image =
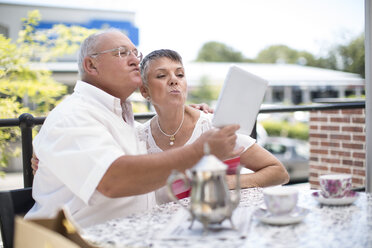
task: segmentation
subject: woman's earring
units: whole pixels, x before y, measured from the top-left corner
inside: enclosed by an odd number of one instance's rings
[[[149,101],[152,99],[148,96],[147,98],[146,96],[146,100]]]

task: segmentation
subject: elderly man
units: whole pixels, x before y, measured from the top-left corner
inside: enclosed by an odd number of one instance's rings
[[[73,94],[66,99],[50,112],[38,135],[34,139],[34,151],[39,160],[39,167],[34,179],[33,196],[36,202],[32,209],[27,213],[26,218],[53,217],[63,205],[82,228],[111,219],[148,209],[156,204],[154,190],[164,185],[167,178],[173,168],[182,171],[193,166],[203,155],[203,145],[207,141],[213,154],[220,158],[233,157],[240,153],[242,149],[234,150],[237,126],[233,125],[217,130],[213,130],[200,137],[195,143],[162,153],[147,155],[145,145],[139,141],[133,124],[134,122],[130,104],[126,99],[142,84],[139,67],[142,57],[129,38],[117,30],[109,30],[89,36],[81,46],[78,62],[80,75],[82,80],[77,82]]]

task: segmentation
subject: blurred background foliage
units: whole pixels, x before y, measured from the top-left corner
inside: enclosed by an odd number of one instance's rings
[[[285,120],[263,120],[265,121],[260,121],[260,124],[264,127],[266,131],[269,136],[277,136],[306,140],[307,142],[309,135],[309,128],[307,123],[297,122],[289,122]]]
[[[322,68],[338,70],[355,73],[365,77],[365,67],[364,56],[365,52],[364,41],[364,32],[356,37],[347,42],[343,45],[335,45],[322,57],[318,57],[308,52],[295,50],[285,45],[272,45],[260,51],[256,57],[252,59],[244,57],[241,52],[237,51],[225,44],[214,41],[208,42],[203,45],[199,51],[197,56],[196,61],[203,62],[240,62],[263,63],[278,63],[297,64]]]
[[[205,43],[199,51],[197,56],[196,61],[201,62],[207,61],[210,62],[253,62],[252,60],[244,57],[242,53],[227,45],[219,42],[213,41]]]
[[[219,93],[221,89],[222,85],[221,85],[217,87],[212,85],[208,77],[204,76],[205,77],[202,77],[198,86],[194,89],[189,92],[188,93],[188,101],[191,103],[207,103],[208,105],[212,105],[212,103],[218,99]]]
[[[4,119],[9,118],[17,118],[23,113],[30,113],[35,116],[46,116],[51,109],[55,107],[62,98],[67,92],[67,86],[57,82],[53,79],[51,71],[32,68],[32,62],[47,62],[65,54],[73,54],[78,48],[81,41],[96,30],[91,30],[77,26],[68,27],[63,25],[56,25],[51,29],[43,31],[36,31],[36,27],[41,19],[40,13],[36,10],[29,13],[27,18],[22,19],[23,28],[19,33],[18,40],[14,42],[0,34],[0,118]],[[20,132],[19,128],[0,128],[0,167],[6,166],[9,158],[20,152],[11,148],[11,143],[17,141],[20,136]]]

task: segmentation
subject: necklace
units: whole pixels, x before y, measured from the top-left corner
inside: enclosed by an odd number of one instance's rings
[[[172,134],[170,135],[165,133],[161,128],[159,122],[159,117],[157,117],[157,125],[161,133],[166,136],[169,137],[170,142],[169,145],[172,146],[174,145],[175,139],[175,135],[177,134],[181,127],[184,121],[184,110],[183,113],[182,120],[179,126],[176,131]]]

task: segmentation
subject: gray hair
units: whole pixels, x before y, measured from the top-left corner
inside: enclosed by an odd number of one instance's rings
[[[159,49],[161,50],[156,50],[145,56],[141,63],[140,67],[142,82],[144,85],[148,85],[147,78],[147,73],[151,62],[161,58],[168,58],[173,61],[178,62],[182,65],[183,65],[182,61],[182,57],[175,51],[167,49]]]
[[[78,62],[78,69],[80,77],[83,77],[85,73],[84,66],[83,67],[84,58],[98,51],[94,50],[96,49],[100,42],[100,36],[104,34],[117,32],[122,33],[119,29],[111,28],[108,29],[99,31],[87,37],[82,43],[79,50],[77,62]]]

